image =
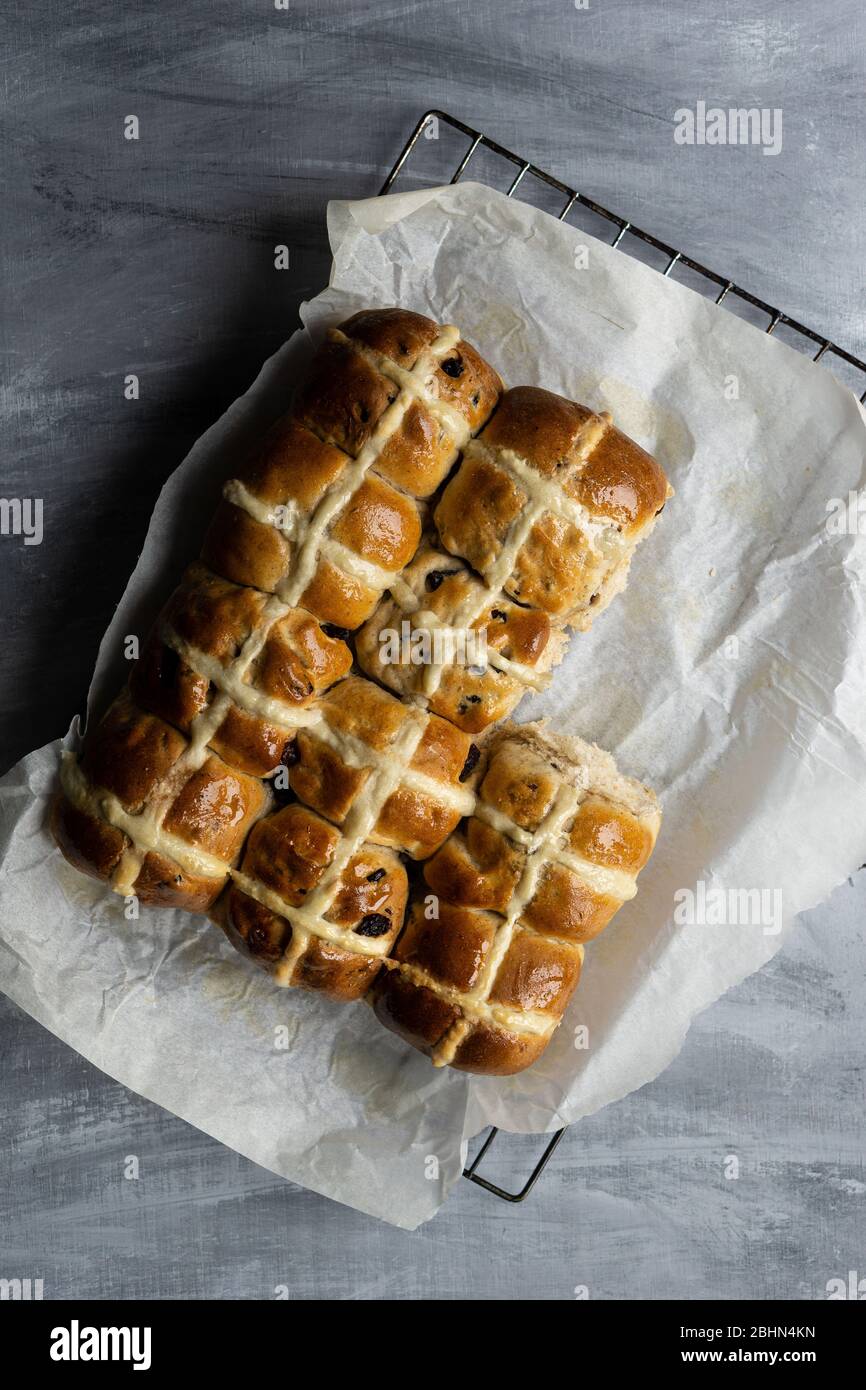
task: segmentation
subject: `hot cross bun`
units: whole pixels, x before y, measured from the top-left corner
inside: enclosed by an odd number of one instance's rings
[[[407,924],[387,968],[374,987],[374,1006],[380,1021],[442,1066],[497,1075],[513,1074],[535,1061],[548,1045],[580,977],[584,947],[636,892],[635,880],[651,854],[661,822],[655,795],[633,779],[620,775],[610,755],[578,739],[556,738],[534,724],[500,730],[491,740],[474,813],[424,866],[424,883],[413,896]]]

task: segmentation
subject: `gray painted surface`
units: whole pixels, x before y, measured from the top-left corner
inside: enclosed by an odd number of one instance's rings
[[[266,0],[128,7],[48,1],[6,7],[4,150],[10,166],[5,237],[3,495],[45,498],[46,540],[36,548],[2,537],[2,766],[61,732],[84,695],[99,639],[134,561],[159,484],[295,325],[297,303],[319,290],[329,269],[323,218],[328,198],[373,194],[420,110],[441,105],[863,355],[865,20],[854,0],[818,7],[803,0],[734,0],[720,7],[593,0],[585,13],[566,0],[486,0],[373,5],[342,0],[292,0],[285,13]],[[301,1298],[571,1298],[580,1284],[594,1297],[822,1297],[828,1279],[866,1268],[866,1176],[863,1157],[866,983],[863,876],[803,921],[783,954],[699,1019],[676,1063],[653,1085],[572,1130],[529,1203],[510,1208],[465,1183],[434,1222],[410,1236],[290,1187],[109,1081],[4,1000],[0,1004],[4,1065],[0,1101],[0,1276],[43,1277],[46,1296],[267,1298],[280,1283]],[[703,98],[710,104],[782,107],[785,145],[776,158],[751,148],[675,147],[672,113]],[[491,1174],[517,1187],[535,1159],[537,1141],[505,1138]],[[290,246],[291,271],[273,271],[273,245]],[[140,375],[141,400],[123,400],[122,377]],[[137,144],[121,138],[126,114],[142,122]],[[125,1156],[139,1156],[140,1180],[123,1179]],[[432,178],[445,143],[423,149]],[[723,1177],[726,1155],[739,1157],[739,1179]]]

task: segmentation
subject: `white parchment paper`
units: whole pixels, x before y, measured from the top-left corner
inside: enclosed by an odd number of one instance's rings
[[[286,1178],[410,1229],[431,1216],[459,1175],[464,1140],[489,1122],[514,1131],[550,1131],[617,1099],[656,1076],[676,1055],[693,1016],[776,953],[796,913],[816,904],[862,862],[866,811],[866,622],[864,618],[864,537],[827,528],[828,503],[863,488],[866,428],[855,398],[820,367],[670,280],[534,209],[469,183],[330,208],[332,284],[304,310],[306,328],[267,364],[251,389],[199,442],[159,498],[142,555],[101,647],[90,704],[100,710],[124,679],[123,636],[141,632],[196,547],[220,485],[244,445],[283,407],[312,336],[362,306],[397,303],[458,324],[511,383],[537,383],[614,414],[619,425],[660,458],[677,492],[635,561],[628,588],[588,634],[576,636],[550,690],[521,705],[519,718],[549,717],[553,728],[591,738],[615,752],[622,768],[655,786],[665,806],[662,836],[636,897],[588,952],[584,976],[561,1029],[542,1061],[517,1078],[470,1078],[439,1071],[378,1026],[370,1011],[279,989],[242,961],[203,918],[145,910],[137,923],[124,920],[123,903],[67,867],[44,829],[60,745],[33,752],[0,783],[0,989],[113,1077]]]

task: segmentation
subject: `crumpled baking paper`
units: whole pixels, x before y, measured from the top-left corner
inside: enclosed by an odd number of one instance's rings
[[[138,565],[101,646],[90,704],[100,710],[125,678],[123,635],[141,633],[194,551],[222,482],[242,448],[283,406],[312,337],[362,306],[397,303],[457,324],[512,384],[537,383],[604,410],[662,462],[677,492],[634,562],[629,585],[589,634],[576,635],[549,691],[524,702],[519,718],[549,717],[552,728],[594,739],[659,792],[665,809],[660,841],[635,898],[587,953],[584,976],[560,1030],[540,1063],[513,1079],[471,1078],[438,1070],[379,1026],[369,1009],[278,989],[241,959],[204,918],[148,910],[126,922],[121,901],[67,867],[45,831],[46,808],[57,775],[58,743],[29,754],[0,784],[0,987],[24,1009],[110,1075],[280,1175],[408,1229],[431,1217],[460,1173],[466,1140],[489,1122],[512,1131],[551,1131],[616,1100],[655,1077],[675,1057],[693,1016],[776,953],[795,914],[821,902],[862,861],[866,807],[866,639],[863,537],[835,523],[837,509],[864,485],[865,420],[853,396],[818,365],[638,262],[516,200],[471,183],[330,207],[331,286],[303,310],[306,327],[264,366],[251,390],[202,438],[162,491]]]

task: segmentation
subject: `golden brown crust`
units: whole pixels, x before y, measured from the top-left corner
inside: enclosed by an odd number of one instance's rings
[[[459,338],[443,351],[435,352],[442,331],[431,319],[400,309],[382,309],[360,312],[341,326],[341,334],[404,370],[416,371],[427,362],[427,370],[420,373],[420,381],[433,398],[462,418],[471,433],[476,433],[495,409],[503,388],[498,374],[470,344]],[[378,471],[414,496],[425,499],[441,484],[457,454],[446,439],[454,433],[430,407],[416,400],[406,413],[401,428],[388,443],[377,465]]]
[[[192,566],[162,614],[124,693],[86,740],[80,764],[69,759],[51,821],[63,853],[79,868],[146,903],[213,912],[233,940],[279,980],[347,999],[359,997],[377,977],[402,923],[408,881],[395,851],[428,861],[425,891],[440,896],[439,920],[414,913],[386,981],[377,982],[377,1008],[438,1061],[505,1074],[541,1051],[579,975],[583,943],[604,927],[651,850],[658,818],[599,763],[525,738],[489,744],[479,813],[454,829],[473,808],[480,737],[544,679],[562,653],[564,623],[584,626],[622,584],[635,541],[649,528],[669,489],[656,463],[601,416],[532,387],[505,394],[497,374],[455,330],[403,309],[374,309],[357,314],[327,335],[291,408],[227,485],[198,565]],[[464,629],[487,640],[488,662],[434,658],[434,669],[388,665],[377,646],[385,621]],[[428,499],[445,480],[465,450],[435,512],[445,546],[419,547]],[[589,776],[590,793],[562,820],[563,794],[576,764]],[[559,814],[556,847],[526,885],[536,839]],[[357,643],[362,666],[404,701],[351,673],[352,652],[343,638],[367,621]],[[299,800],[268,816],[273,798],[267,778]]]
[[[491,415],[500,397],[503,387],[500,377],[471,345],[462,340],[438,364],[433,378],[438,396],[462,414],[474,434]]]
[[[657,461],[611,424],[610,418],[536,387],[516,387],[502,395],[499,407],[447,486],[435,510],[435,521],[444,547],[467,560],[480,573],[521,603],[542,609],[564,622],[584,629],[622,583],[636,542],[649,531],[671,490]]]
[[[609,923],[622,904],[619,898],[592,887],[577,874],[561,864],[550,864],[545,866],[531,901],[523,911],[522,921],[538,933],[569,940],[575,943],[586,943],[599,934]]]
[[[206,912],[222,891],[224,880],[222,876],[215,878],[188,872],[170,857],[154,852],[148,852],[144,857],[139,871],[130,890],[143,906],[177,909],[192,912]]]
[[[376,982],[374,1004],[380,1020],[442,1065],[497,1075],[512,1074],[537,1059],[551,1037],[580,978],[584,942],[597,935],[634,890],[634,880],[652,850],[659,823],[658,806],[650,791],[618,773],[610,756],[578,740],[555,739],[537,725],[512,727],[491,739],[475,812],[424,866],[425,885],[415,893],[406,928],[397,942],[390,971]]]
[[[632,533],[649,525],[665,504],[669,493],[667,481],[656,460],[617,428],[610,427],[592,454],[590,465],[580,473],[573,494],[592,514],[607,517],[627,533]]]
[[[207,754],[201,763],[189,763],[189,741],[162,720],[137,708],[128,692],[123,692],[87,736],[79,763],[70,758],[64,768],[63,788],[55,802],[52,824],[59,845],[66,858],[80,870],[138,897],[142,904],[203,910],[218,897],[232,863],[236,862],[250,827],[270,806],[267,785],[232,768],[214,754]]]
[[[360,626],[371,614],[379,597],[380,590],[349,574],[320,555],[313,578],[303,591],[302,604],[322,621],[349,632]]]
[[[464,773],[472,744],[468,736],[444,721],[404,706],[383,690],[359,677],[350,677],[330,690],[318,704],[324,722],[298,732],[294,763],[289,770],[290,787],[299,799],[336,825],[343,826],[351,816],[370,819],[364,834],[373,842],[388,845],[417,858],[425,858],[438,847],[470,807]]]
[[[448,550],[466,560],[480,574],[486,576],[495,564],[502,550],[509,531],[528,504],[528,492],[493,461],[478,456],[466,458],[447,486],[434,512],[434,520],[441,543]]]
[[[494,746],[483,776],[480,792],[480,799],[524,831],[537,831],[552,809],[557,792],[562,784],[561,774],[531,747],[515,738],[503,740]]]
[[[361,997],[373,981],[402,924],[408,889],[406,874],[398,856],[386,848],[364,844],[340,867],[323,912],[316,910],[316,891],[323,887],[341,849],[341,833],[305,807],[293,803],[259,823],[250,835],[238,878],[221,900],[213,915],[237,947],[258,964],[272,972],[279,984],[316,989],[342,1001]]]
[[[327,444],[355,458],[372,438],[384,412],[398,398],[399,386],[373,367],[347,343],[328,337],[316,353],[309,371],[296,396],[294,412],[299,422]]]
[[[238,772],[212,753],[185,780],[169,806],[163,821],[165,829],[187,843],[194,845],[228,864],[235,860],[254,821],[268,803],[266,789],[259,781]]]
[[[534,468],[544,476],[550,478],[567,469],[569,461],[577,456],[579,439],[587,423],[601,418],[582,405],[543,389],[531,386],[517,386],[506,392],[496,415],[484,432],[484,442],[494,446],[508,449],[531,461]]]
[[[302,420],[290,414],[280,418],[255,450],[240,476],[246,487],[263,502],[273,507],[290,502],[305,514],[311,512],[329,489],[341,478],[349,462],[344,451],[329,444],[304,425]]]
[[[288,918],[278,914],[232,885],[221,899],[212,915],[238,950],[263,968],[273,970],[291,944],[292,928]]]
[[[201,558],[205,565],[229,581],[257,588],[268,593],[275,593],[290,569],[291,549],[289,541],[273,526],[256,520],[239,506],[225,499],[219,504],[206,535]]]
[[[497,1026],[477,1024],[459,1044],[449,1065],[456,1070],[480,1074],[503,1076],[512,1075],[524,1070],[538,1060],[548,1045],[549,1038],[526,1034],[519,1034]]]
[[[470,816],[425,865],[424,877],[431,891],[445,901],[504,914],[518,883],[525,861],[525,853],[496,830],[475,816]]]
[[[569,846],[573,851],[596,864],[637,874],[647,863],[655,843],[655,829],[649,824],[602,795],[588,795],[580,805],[569,835]]]
[[[354,951],[343,949],[327,941],[313,938],[298,960],[292,982],[293,986],[322,993],[338,1002],[352,1002],[363,998],[382,969],[383,963],[381,959],[363,956]]]
[[[495,981],[488,997],[492,1005],[504,1005],[517,1010],[551,1013],[556,1019],[561,1016],[579,978],[583,956],[571,946],[546,940],[518,927],[496,974]]]
[[[206,564],[229,580],[286,596],[323,620],[351,630],[370,617],[391,575],[396,575],[412,557],[422,533],[419,500],[430,495],[449,471],[465,439],[483,425],[498,401],[502,385],[496,373],[452,330],[443,330],[430,319],[395,308],[358,313],[326,337],[298,391],[292,412],[276,423],[262,445],[229,483],[202,550]],[[304,552],[309,543],[317,550],[309,564]],[[301,570],[306,581],[296,589],[295,580]]]
[[[421,501],[431,496],[444,480],[457,458],[457,450],[451,435],[445,432],[441,424],[421,402],[415,401],[408,406],[402,419],[401,426],[384,444],[376,459],[376,472]]]
[[[341,324],[341,330],[346,336],[387,357],[403,369],[412,371],[423,351],[431,346],[437,337],[438,325],[430,318],[412,311],[388,307],[360,311]]]
[[[257,655],[243,673],[238,688],[228,682],[232,667],[249,638],[267,622],[268,598],[258,591],[230,583],[193,564],[166,605],[130,677],[130,691],[138,704],[189,735],[194,722],[222,698],[227,707],[209,742],[215,751],[239,770],[258,777],[272,773],[293,743],[300,713],[311,708],[317,696],[349,672],[353,656],[345,642],[329,634],[312,615],[301,609],[291,609],[271,624]],[[225,701],[228,690],[236,696]]]
[[[97,726],[86,737],[81,758],[81,770],[91,785],[114,795],[126,810],[135,813],[141,810],[155,787],[164,781],[187,747],[184,737],[160,719],[149,715],[136,706],[128,692],[124,691],[113,703]]]
[[[545,685],[551,668],[562,654],[563,638],[544,611],[522,607],[502,594],[492,594],[462,561],[425,543],[404,571],[399,593],[386,598],[356,638],[357,658],[363,670],[402,697],[410,696],[469,734],[478,734],[511,713],[524,695]]]
[[[109,880],[129,843],[126,836],[97,816],[91,815],[75,806],[61,790],[53,798],[50,816],[50,828],[55,841],[68,862],[80,872],[103,882]]]
[[[403,495],[374,475],[368,475],[357,489],[331,528],[331,537],[361,558],[390,572],[397,573],[412,559],[421,536],[421,526],[417,507]]]
[[[424,876],[430,890],[444,900],[505,914],[525,865],[526,853],[488,824],[471,816],[425,865]],[[583,944],[603,930],[621,904],[619,899],[590,888],[580,877],[562,864],[545,864],[532,899],[522,912],[522,920],[535,931]],[[616,825],[615,833],[632,833],[638,823],[628,813],[612,814],[610,825]],[[588,862],[604,863],[603,855],[585,852]],[[640,825],[640,835],[651,848],[651,838]],[[568,842],[580,853],[573,831]],[[644,864],[635,862],[631,865],[635,873]],[[575,824],[580,820],[581,810],[579,806]]]
[[[372,1004],[377,1017],[381,1023],[417,1049],[430,1055],[438,1042],[460,1018],[459,1010],[433,991],[403,978],[398,972],[388,971],[380,974],[372,993]]]
[[[587,614],[599,602],[609,567],[603,552],[593,547],[579,527],[547,512],[531,527],[527,540],[515,560],[511,578],[505,583],[506,590],[522,603],[539,606],[565,622],[574,614]]]
[[[261,504],[264,514],[280,507],[309,517],[330,487],[337,483],[349,462],[345,453],[324,443],[289,414],[277,421],[235,477],[251,497]],[[262,523],[229,499],[237,493],[230,482],[225,499],[217,511],[205,540],[201,559],[211,570],[236,583],[251,586],[267,592],[276,592],[290,570],[293,552],[290,540],[271,524]]]
[[[419,791],[401,784],[389,797],[378,816],[370,838],[377,842],[392,846],[418,860],[425,859],[436,850],[459,822],[462,812],[460,805],[456,806],[427,789]]]
[[[329,703],[325,694],[348,676],[353,657],[343,638],[370,615],[383,590],[413,556],[421,537],[422,499],[439,485],[466,440],[489,418],[501,391],[500,379],[454,329],[401,309],[363,311],[326,337],[288,415],[278,421],[227,485],[203,549],[205,564],[193,565],[163,611],[131,677],[130,688],[87,736],[80,763],[69,758],[53,818],[59,844],[74,864],[143,901],[195,909],[209,907],[233,875],[231,895],[272,943],[287,930],[276,925],[290,908],[291,970],[299,981],[350,998],[370,981],[398,928],[405,896],[405,873],[387,846],[430,854],[468,808],[462,778],[471,746],[466,734],[400,703],[356,677]],[[272,799],[267,776],[281,793],[289,779],[345,831],[300,806],[262,821]],[[321,860],[303,902],[291,902],[291,884],[300,884],[303,852],[313,855],[316,836]]]
[[[325,339],[296,398],[295,417],[327,443],[355,457],[370,443],[388,408],[396,402],[400,391],[400,372],[415,372],[428,397],[409,401],[406,412],[376,461],[377,471],[417,498],[429,496],[440,484],[456,458],[458,441],[435,405],[438,401],[456,414],[472,432],[480,428],[496,405],[502,386],[498,376],[470,345],[460,340],[436,357],[432,355],[441,333],[437,324],[401,310],[383,310],[353,317]],[[429,358],[424,371],[416,373],[426,354]]]
[[[468,992],[478,985],[498,924],[494,915],[446,902],[438,904],[438,917],[427,918],[425,901],[414,901],[394,954],[394,959],[424,971],[451,988]]]

